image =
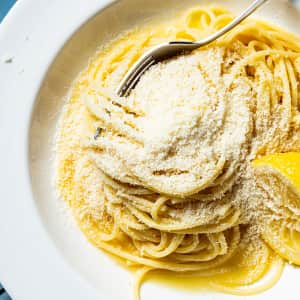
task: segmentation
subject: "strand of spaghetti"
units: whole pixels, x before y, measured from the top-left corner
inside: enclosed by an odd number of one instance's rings
[[[273,50],[264,50],[262,51],[256,52],[241,60],[234,68],[233,73],[232,71],[233,76],[237,75],[244,66],[266,56],[273,55],[277,57],[291,58],[295,58],[300,57],[300,53],[291,52],[287,51]]]
[[[141,299],[140,292],[140,288],[147,273],[154,269],[148,267],[144,267],[135,272],[134,277],[134,282],[133,286],[134,294],[134,299],[139,300]]]
[[[164,196],[160,197],[159,196],[158,201],[157,199],[151,209],[151,215],[154,221],[155,219],[155,221],[159,220],[159,213],[161,208],[169,199],[166,197],[162,197]]]

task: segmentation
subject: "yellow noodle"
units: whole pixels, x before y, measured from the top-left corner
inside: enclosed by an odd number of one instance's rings
[[[264,22],[248,19],[222,38],[198,51],[219,50],[224,60],[219,73],[231,83],[226,87],[228,93],[236,87],[240,78],[252,93],[252,98],[244,103],[246,112],[245,141],[236,149],[237,161],[226,155],[210,156],[215,169],[207,171],[206,177],[195,180],[196,184],[184,190],[179,187],[167,188],[160,176],[170,177],[183,176],[178,169],[156,170],[152,180],[130,167],[125,155],[114,145],[129,145],[135,149],[144,148],[144,142],[135,120],[144,116],[144,112],[133,98],[120,99],[112,93],[128,69],[150,47],[165,41],[175,39],[195,40],[215,32],[233,19],[232,13],[218,7],[199,7],[186,12],[178,19],[133,30],[116,39],[95,55],[86,69],[75,82],[63,115],[57,141],[57,186],[61,195],[71,207],[81,229],[92,244],[137,267],[134,289],[136,300],[140,297],[140,286],[146,274],[154,270],[166,270],[177,273],[204,277],[215,290],[238,295],[249,295],[263,291],[274,285],[281,275],[285,259],[300,265],[300,230],[300,196],[291,190],[286,191],[287,198],[276,196],[283,191],[269,188],[273,186],[280,186],[279,178],[256,174],[261,180],[260,186],[273,202],[260,203],[256,208],[272,218],[265,227],[260,227],[255,218],[247,218],[248,211],[243,200],[236,201],[241,180],[240,176],[250,165],[250,160],[257,156],[275,152],[300,151],[299,144],[294,137],[300,130],[294,126],[294,122],[299,116],[300,38]],[[232,112],[225,104],[216,102],[216,107],[225,108],[220,123],[215,125],[216,135],[226,131],[228,118]],[[198,65],[202,76],[214,89],[218,89],[214,78]],[[270,271],[272,275],[266,282],[256,286]],[[204,161],[195,161],[194,168],[201,168]],[[250,238],[254,225],[256,229],[255,238]],[[244,251],[245,247],[250,245],[254,251]],[[99,127],[99,137],[93,137]],[[257,257],[260,263],[253,263]],[[284,220],[282,224],[276,220]]]

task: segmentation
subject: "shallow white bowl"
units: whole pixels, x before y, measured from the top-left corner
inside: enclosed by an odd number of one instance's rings
[[[103,253],[96,249],[87,242],[57,198],[53,186],[53,174],[52,145],[55,127],[68,88],[80,70],[84,68],[90,55],[94,53],[98,47],[122,31],[128,29],[149,19],[169,17],[179,11],[197,5],[210,2],[202,0],[126,0],[113,2],[105,0],[39,0],[19,0],[0,28],[0,197],[0,279],[15,300],[85,299],[89,300],[104,299],[132,299],[131,276]],[[282,0],[273,0],[256,14],[257,15],[300,35],[299,12]],[[217,294],[187,293],[147,282],[142,289],[142,299],[164,298],[179,299],[224,299],[248,298]],[[281,299],[288,293],[292,299],[296,299],[300,274],[300,270],[287,267],[279,283],[272,289],[260,295],[249,297],[249,299]],[[216,2],[236,11],[251,1],[221,0]]]

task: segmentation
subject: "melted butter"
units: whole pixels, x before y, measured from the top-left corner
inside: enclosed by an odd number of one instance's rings
[[[159,270],[161,271],[154,271],[148,274],[145,279],[148,280],[148,279],[155,283],[162,285],[167,286],[178,289],[183,291],[194,292],[200,292],[198,291],[207,292],[211,292],[215,291],[211,284],[213,277],[209,277],[207,278],[195,275],[189,275],[174,273],[174,272]]]

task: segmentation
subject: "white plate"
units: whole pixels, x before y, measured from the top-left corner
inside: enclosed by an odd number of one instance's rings
[[[118,1],[102,9],[112,1],[98,0],[19,0],[0,28],[0,190],[0,279],[14,300],[58,300],[132,299],[131,281],[132,276],[101,252],[88,244],[56,197],[52,186],[53,166],[51,151],[55,125],[69,85],[80,70],[86,65],[88,57],[95,51],[97,47],[121,31],[148,19],[162,15],[168,16],[181,9],[211,1],[193,0],[128,0]],[[300,35],[300,13],[282,0],[273,0],[260,11],[258,15]],[[281,299],[288,293],[294,300],[297,294],[300,271],[288,267],[280,281],[273,289],[248,299]],[[199,299],[200,293],[187,293],[147,282],[142,289],[142,300],[169,297],[176,300],[183,299]],[[236,11],[251,1],[219,0],[226,6]],[[243,299],[248,297],[234,297],[229,295],[201,294],[201,299]],[[12,58],[12,63],[4,62]]]

